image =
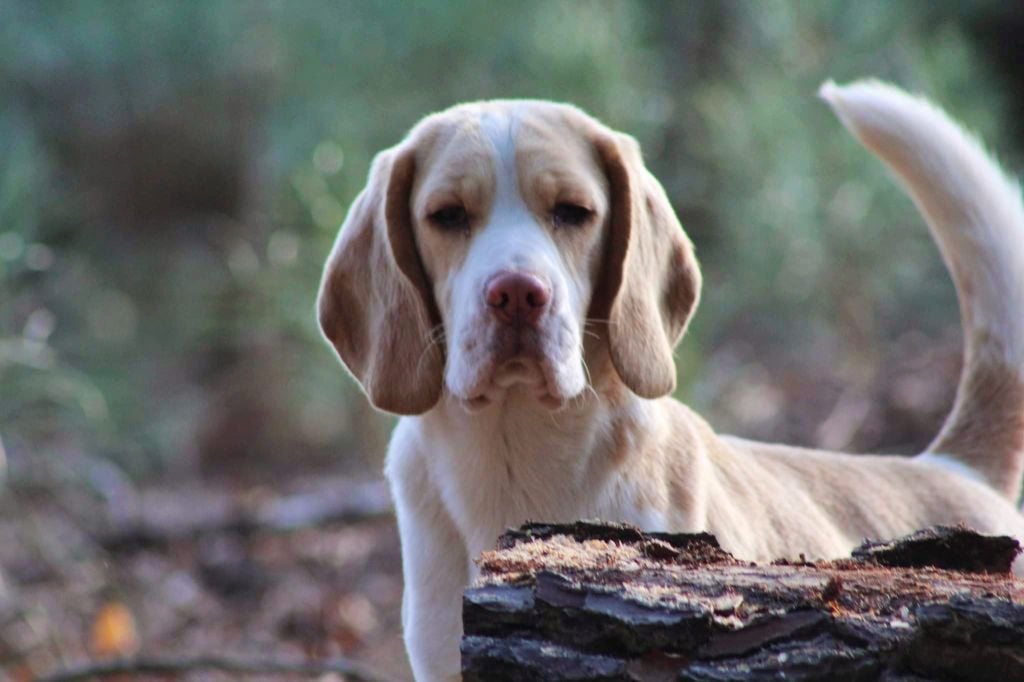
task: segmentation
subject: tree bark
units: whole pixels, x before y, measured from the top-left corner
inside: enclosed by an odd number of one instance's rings
[[[983,536],[963,528],[932,528],[893,542],[861,546],[850,559],[826,562],[778,562],[761,566],[736,560],[721,549],[712,535],[644,533],[627,526],[580,522],[566,525],[531,524],[503,536],[498,549],[480,558],[481,577],[464,595],[463,675],[465,680],[906,680],[1024,680],[1024,583],[1006,572],[1020,548],[1012,538]]]

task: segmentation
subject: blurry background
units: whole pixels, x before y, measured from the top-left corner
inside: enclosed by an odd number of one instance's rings
[[[391,421],[373,413],[319,336],[312,311],[320,268],[374,153],[398,140],[421,116],[456,102],[489,97],[538,97],[572,102],[638,139],[698,248],[706,280],[701,308],[678,353],[680,396],[722,431],[839,449],[912,452],[928,443],[949,406],[959,366],[959,324],[953,290],[922,222],[880,165],[857,146],[814,94],[822,80],[877,76],[931,96],[983,137],[1011,169],[1020,169],[1024,123],[1024,5],[996,2],[856,2],[552,3],[247,1],[125,2],[0,2],[0,456],[7,452],[6,490],[0,498],[0,670],[26,677],[88,657],[150,651],[274,651],[349,655],[399,678],[406,673],[396,632],[400,586],[394,533],[375,484]]]

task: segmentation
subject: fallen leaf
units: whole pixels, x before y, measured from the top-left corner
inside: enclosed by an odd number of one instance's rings
[[[108,602],[99,611],[94,618],[91,631],[91,647],[95,655],[102,657],[120,657],[130,655],[138,649],[139,642],[134,617],[127,607],[118,602]]]

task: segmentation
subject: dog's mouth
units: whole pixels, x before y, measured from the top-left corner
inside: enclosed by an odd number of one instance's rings
[[[507,326],[493,327],[461,343],[467,351],[461,359],[468,364],[455,368],[456,381],[449,385],[450,395],[469,412],[475,413],[495,404],[505,404],[510,400],[527,405],[534,403],[549,410],[559,410],[585,389],[586,383],[575,335],[568,324],[550,324],[545,327],[523,327]]]
[[[521,389],[548,409],[559,409],[566,403],[568,396],[561,395],[557,388],[553,370],[546,360],[523,356],[516,356],[504,362],[495,362],[488,381],[463,402],[465,407],[472,412],[479,411],[505,398],[512,390]]]
[[[479,383],[469,393],[464,405],[471,411],[478,411],[496,402],[501,402],[513,393],[522,393],[535,400],[544,407],[553,410],[561,408],[569,398],[558,371],[557,349],[543,332],[535,329],[516,329],[504,328],[498,330],[491,336],[489,356],[478,375]]]

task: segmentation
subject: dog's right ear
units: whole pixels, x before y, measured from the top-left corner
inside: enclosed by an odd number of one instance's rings
[[[441,320],[413,233],[410,200],[416,169],[415,151],[409,144],[378,154],[372,165],[367,186],[352,205],[327,262],[321,282],[317,305],[321,330],[376,408],[401,415],[420,414],[432,408],[441,396],[445,358],[444,346],[435,339]]]

